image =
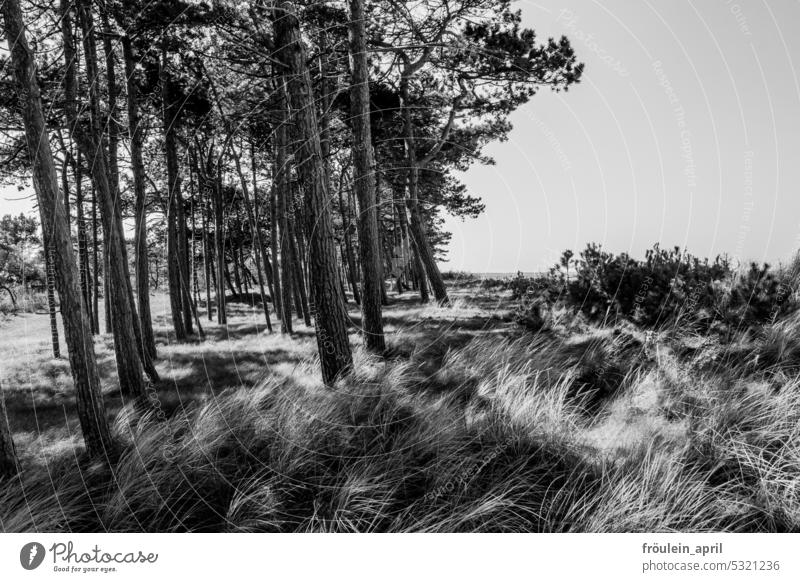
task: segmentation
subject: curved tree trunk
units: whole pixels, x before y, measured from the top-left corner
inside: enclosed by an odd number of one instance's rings
[[[401,83],[402,108],[404,117],[404,137],[406,144],[408,197],[406,202],[409,210],[411,235],[414,241],[418,256],[423,265],[433,290],[436,301],[440,304],[445,305],[449,303],[449,299],[444,281],[438,268],[426,231],[419,204],[419,167],[416,155],[416,141],[414,135],[409,102],[408,79],[403,76]]]
[[[103,403],[87,309],[80,292],[79,278],[68,229],[63,201],[58,186],[58,180],[44,120],[33,55],[27,43],[22,15],[18,0],[5,0],[2,5],[5,29],[19,93],[26,138],[33,169],[34,184],[43,221],[42,228],[54,253],[56,281],[62,306],[62,315],[72,374],[75,386],[78,415],[89,456],[105,459],[112,449],[112,441]]]
[[[309,268],[314,306],[315,326],[323,379],[330,386],[337,378],[351,370],[353,363],[347,332],[346,313],[336,270],[336,258],[328,200],[329,186],[324,168],[310,76],[306,62],[306,51],[302,41],[294,2],[280,0],[274,19],[274,25],[278,55],[288,81],[291,105],[301,138],[299,170],[306,186],[305,199],[307,230],[309,238]]]

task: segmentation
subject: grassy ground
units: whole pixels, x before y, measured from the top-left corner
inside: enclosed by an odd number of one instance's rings
[[[101,335],[96,346],[110,414],[123,453],[110,469],[82,458],[67,363],[49,358],[47,317],[24,315],[4,325],[0,342],[0,371],[12,428],[24,466],[23,478],[0,487],[0,530],[22,531],[800,531],[800,390],[796,371],[800,361],[796,318],[780,322],[756,338],[744,332],[724,341],[682,329],[647,333],[628,325],[598,329],[566,315],[547,331],[531,335],[511,321],[511,304],[505,292],[463,278],[452,289],[454,307],[420,306],[412,294],[394,298],[385,312],[389,353],[383,360],[365,354],[355,331],[359,313],[351,304],[357,372],[331,390],[320,384],[313,332],[297,322],[293,337],[266,334],[260,309],[234,302],[228,327],[205,322],[208,340],[178,344],[169,337],[163,297],[155,302],[161,381],[156,387],[167,421],[136,412],[114,392],[112,339]]]

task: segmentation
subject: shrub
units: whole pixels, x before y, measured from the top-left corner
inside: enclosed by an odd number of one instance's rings
[[[560,262],[544,275],[525,277],[520,273],[507,284],[513,298],[519,299],[521,311],[530,310],[530,316],[519,315],[518,321],[535,320],[543,302],[551,304],[561,303],[581,312],[594,322],[611,323],[622,318],[647,327],[656,327],[668,324],[692,324],[708,330],[718,321],[726,325],[759,325],[768,323],[797,308],[797,267],[774,270],[767,264],[752,264],[743,272],[734,271],[728,258],[720,255],[712,261],[698,258],[676,247],[670,250],[661,249],[658,244],[647,251],[644,260],[637,260],[625,253],[615,255],[591,243],[574,261],[570,252],[565,252]]]

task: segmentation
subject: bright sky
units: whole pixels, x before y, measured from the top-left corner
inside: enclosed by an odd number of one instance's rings
[[[566,247],[579,252],[590,240],[602,243],[607,249],[639,256],[657,240],[664,246],[680,245],[703,257],[726,253],[741,260],[784,261],[800,244],[800,73],[800,38],[791,27],[800,21],[800,3],[759,0],[519,0],[526,26],[535,28],[541,37],[568,35],[586,69],[582,83],[566,93],[543,92],[513,116],[514,128],[509,141],[489,147],[498,165],[472,168],[463,178],[473,194],[482,196],[487,212],[476,220],[448,220],[447,225],[454,235],[445,269],[490,272],[531,271],[549,267]],[[31,209],[31,203],[11,200],[23,193],[3,188],[0,192],[0,214]]]
[[[657,240],[664,246],[685,246],[696,255],[711,256],[724,252],[741,260],[784,261],[800,244],[800,73],[800,39],[795,31],[800,18],[800,3],[757,0],[519,0],[526,26],[534,28],[541,37],[568,35],[586,69],[582,82],[566,93],[543,92],[513,115],[514,128],[509,141],[489,148],[498,165],[472,168],[463,178],[473,194],[483,197],[487,213],[473,221],[448,220],[447,226],[454,234],[446,269],[480,272],[538,270],[552,265],[565,247],[577,252],[592,240],[603,244],[607,249],[639,256]]]

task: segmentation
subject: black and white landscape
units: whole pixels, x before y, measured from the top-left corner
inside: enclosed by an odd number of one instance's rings
[[[413,0],[290,1],[286,0],[1,0],[4,40],[0,63],[0,532],[799,532],[800,518],[800,167],[800,40],[791,26],[800,16],[797,2]]]

